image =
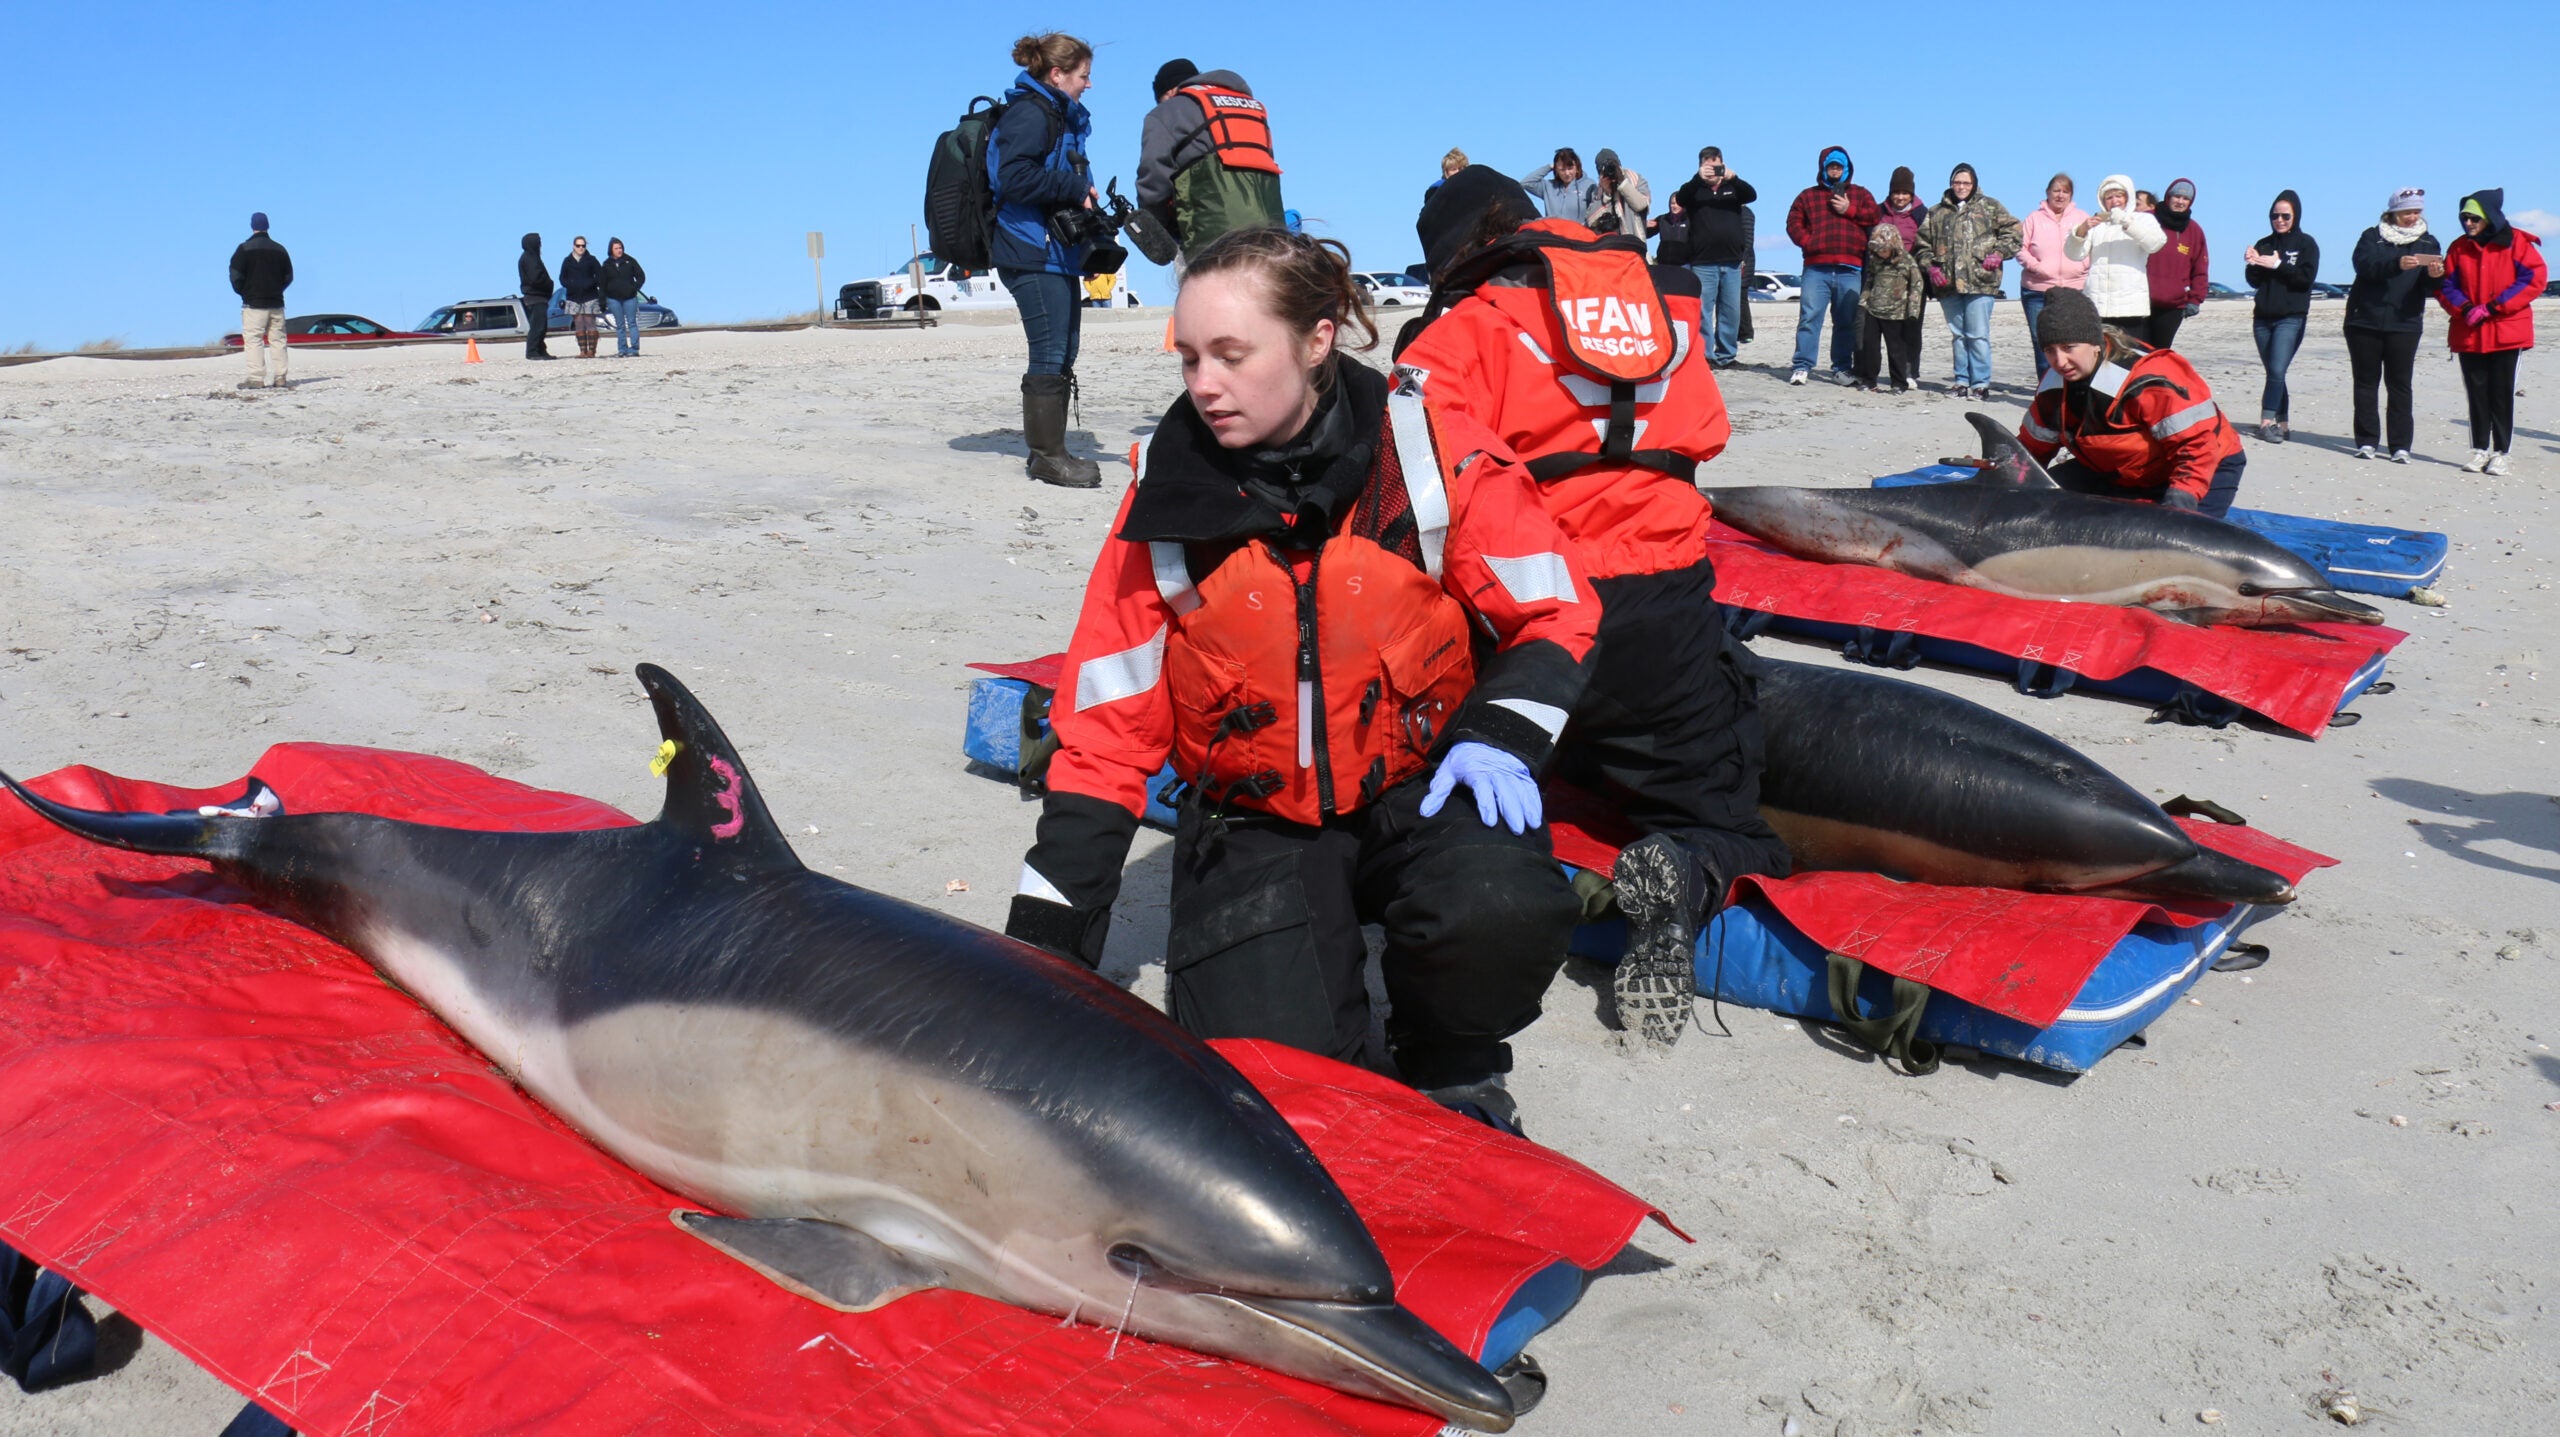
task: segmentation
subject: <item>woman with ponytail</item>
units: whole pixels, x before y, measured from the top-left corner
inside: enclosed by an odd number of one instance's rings
[[[1060,745],[1046,772],[1047,799],[1006,931],[1053,952],[1098,966],[1127,853],[1155,775],[1170,756],[1181,787],[1166,958],[1169,1013],[1201,1037],[1258,1037],[1361,1063],[1370,1027],[1361,923],[1384,925],[1389,1055],[1404,1079],[1449,1105],[1516,1131],[1504,1039],[1534,1020],[1580,910],[1549,849],[1536,776],[1579,693],[1599,614],[1589,580],[1502,441],[1341,353],[1378,335],[1340,244],[1269,229],[1229,231],[1189,261],[1173,316],[1186,389],[1131,457],[1136,476],[1093,571],[1050,718]]]
[[[1094,196],[1085,152],[1092,122],[1082,99],[1092,85],[1092,47],[1074,36],[1054,33],[1018,39],[1011,56],[1020,68],[987,153],[997,218],[990,253],[999,278],[1014,297],[1026,332],[1030,358],[1021,384],[1029,477],[1065,487],[1090,488],[1100,484],[1099,465],[1067,453],[1065,439],[1082,314],[1082,262],[1089,246],[1060,238],[1053,214],[1093,206]]]

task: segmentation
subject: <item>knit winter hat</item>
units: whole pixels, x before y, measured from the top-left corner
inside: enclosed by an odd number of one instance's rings
[[[2421,188],[2403,188],[2393,192],[2381,213],[2385,216],[2411,210],[2423,212],[2426,200],[2426,192]]]
[[[1893,170],[1888,183],[1888,196],[1899,193],[1916,195],[1916,181],[1913,171],[1907,166],[1899,166]]]
[[[1621,168],[1620,160],[1613,148],[1602,147],[1595,156],[1595,168],[1602,171],[1615,170]]]
[[[2196,197],[2196,188],[2190,179],[2181,178],[2172,182],[2161,198],[2165,201],[2169,199],[2184,197],[2192,203]]]
[[[269,223],[267,215],[263,212],[254,212],[250,218],[250,226],[253,232],[263,233],[269,230]]]
[[[1431,190],[1417,220],[1417,236],[1423,245],[1428,272],[1438,276],[1470,241],[1487,229],[1514,229],[1540,217],[1538,207],[1516,180],[1489,166],[1470,165]],[[1485,216],[1498,209],[1502,220],[1488,224]]]
[[[2099,344],[2103,342],[2103,323],[2093,302],[2081,290],[2057,286],[2046,291],[2045,303],[2037,324],[2035,340],[2039,348],[2062,344]]]
[[[1155,75],[1152,93],[1158,96],[1162,96],[1199,75],[1200,71],[1196,64],[1186,58],[1178,58],[1166,62]]]

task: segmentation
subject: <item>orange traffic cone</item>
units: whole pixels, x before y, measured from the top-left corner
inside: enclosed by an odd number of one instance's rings
[[[1172,316],[1168,315],[1162,343],[1162,352],[1169,353],[1177,352],[1174,340],[1174,321]]]
[[[479,364],[484,362],[477,348],[476,337],[466,337],[466,350],[463,362],[467,364]]]

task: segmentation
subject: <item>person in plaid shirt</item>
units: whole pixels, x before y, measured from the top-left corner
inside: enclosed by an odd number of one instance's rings
[[[1846,148],[1834,146],[1821,151],[1817,183],[1797,195],[1785,221],[1788,236],[1804,253],[1797,337],[1789,383],[1803,385],[1815,362],[1824,313],[1829,311],[1833,329],[1830,372],[1837,382],[1852,383],[1864,254],[1871,230],[1881,220],[1881,210],[1870,192],[1852,182],[1854,167]]]

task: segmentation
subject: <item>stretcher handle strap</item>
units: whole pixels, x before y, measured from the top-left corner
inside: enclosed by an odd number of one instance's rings
[[[1881,1017],[1863,1016],[1857,994],[1868,967],[1863,962],[1836,952],[1826,954],[1828,994],[1836,1023],[1861,1045],[1891,1061],[1899,1061],[1910,1076],[1924,1076],[1938,1069],[1941,1059],[1940,1045],[1917,1037],[1918,1028],[1932,991],[1927,986],[1897,975],[1893,980],[1891,1012]]]

